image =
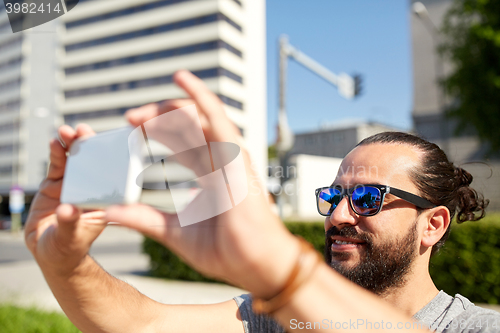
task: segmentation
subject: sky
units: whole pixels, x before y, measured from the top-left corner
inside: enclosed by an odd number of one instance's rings
[[[320,124],[334,124],[351,119],[361,119],[379,122],[404,130],[411,130],[412,88],[412,74],[410,28],[410,3],[405,0],[351,0],[347,1],[333,0],[267,0],[267,39],[268,143],[275,143],[278,106],[278,39],[281,34],[287,34],[291,44],[336,74],[343,72],[350,74],[358,73],[363,76],[363,94],[355,100],[347,100],[340,96],[335,87],[293,60],[289,61],[287,85],[287,110],[290,127],[296,133],[311,131],[319,128]]]

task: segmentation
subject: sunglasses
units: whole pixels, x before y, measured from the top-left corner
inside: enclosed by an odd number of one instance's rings
[[[339,185],[332,187],[325,187],[316,189],[316,196],[317,208],[320,215],[326,216],[330,216],[343,198],[347,196],[351,209],[357,214],[361,216],[373,216],[381,211],[386,193],[390,193],[420,208],[426,209],[436,207],[433,203],[423,198],[408,192],[395,188],[384,185],[372,184],[368,185],[358,185],[348,189],[344,189]]]

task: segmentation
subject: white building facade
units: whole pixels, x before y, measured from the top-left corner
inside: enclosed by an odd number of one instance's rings
[[[257,170],[264,178],[267,165],[266,109],[265,0],[213,0],[197,1],[175,0],[117,0],[95,1],[80,0],[77,6],[59,19],[40,26],[54,25],[52,36],[57,36],[56,43],[50,43],[55,63],[38,57],[35,62],[45,66],[48,73],[36,77],[44,80],[49,87],[54,82],[56,89],[49,95],[54,104],[42,106],[61,116],[66,124],[73,126],[82,122],[87,123],[98,132],[127,125],[122,115],[130,108],[167,99],[187,97],[184,92],[173,83],[172,76],[176,70],[187,69],[203,79],[210,89],[219,96],[229,117],[241,130]],[[6,75],[1,67],[4,62],[17,60],[21,51],[14,52],[11,47],[2,45],[29,33],[13,33],[0,35],[0,82],[0,109],[5,108],[22,111],[13,95],[18,96],[23,88],[11,89],[9,96],[3,97],[2,83],[15,85],[22,66],[10,66]],[[31,179],[21,177],[20,184],[36,188],[43,177]],[[16,151],[10,147],[2,148],[3,130],[0,134],[0,174],[2,170],[2,149]],[[0,126],[4,126],[3,118],[12,120],[12,113],[0,111]],[[5,172],[12,174],[12,163],[6,158]],[[3,180],[5,185],[11,186],[12,180],[9,175]],[[13,56],[2,56],[6,48]],[[35,74],[28,71],[24,75],[29,78]],[[22,165],[24,161],[20,158],[21,169],[30,170]],[[41,144],[49,141],[35,140]],[[25,47],[20,43],[18,49]]]
[[[442,26],[445,15],[453,4],[453,0],[420,0],[426,7],[430,22],[415,15],[411,14],[411,37],[412,41],[414,88],[412,114],[415,132],[423,137],[440,146],[445,152],[450,160],[457,165],[462,166],[474,176],[472,187],[480,191],[490,201],[489,210],[500,210],[500,161],[496,158],[490,158],[485,155],[488,149],[486,145],[481,142],[473,129],[457,134],[455,130],[457,125],[457,120],[446,117],[444,112],[447,106],[454,102],[444,92],[437,82],[451,73],[452,66],[447,59],[443,59],[437,52],[437,48],[441,41],[442,37],[438,31],[432,29],[431,24],[438,29]],[[418,0],[411,0],[412,5]]]
[[[3,3],[0,6],[0,197],[8,195],[10,187],[14,185],[21,185],[26,192],[32,193],[36,191],[41,180],[45,177],[48,163],[49,141],[55,134],[55,127],[61,124],[57,116],[56,97],[59,90],[56,79],[56,75],[58,68],[55,52],[58,46],[57,29],[57,22],[53,21],[29,30],[13,33]],[[3,200],[2,206],[8,201]]]
[[[73,125],[79,122],[86,122],[98,132],[124,125],[123,113],[130,108],[166,99],[188,97],[173,83],[172,76],[177,69],[187,69],[203,79],[211,90],[219,96],[230,119],[242,130],[256,165],[263,172],[267,163],[266,152],[266,130],[265,1],[254,1],[224,0],[192,1],[166,0],[153,1],[149,0],[111,0],[107,1],[80,1],[79,6],[62,18],[64,23],[61,34],[62,95],[60,108],[66,123]]]

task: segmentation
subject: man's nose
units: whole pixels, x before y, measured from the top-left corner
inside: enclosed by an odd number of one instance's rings
[[[329,223],[333,226],[338,226],[342,224],[349,224],[353,225],[357,224],[357,220],[356,216],[349,206],[349,199],[346,194],[341,200],[331,214],[327,219]]]

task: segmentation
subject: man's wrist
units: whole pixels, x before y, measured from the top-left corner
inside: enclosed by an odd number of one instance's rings
[[[91,273],[97,263],[87,254],[77,263],[60,264],[56,265],[48,263],[46,264],[38,262],[39,265],[44,275],[48,278],[54,278],[59,279],[68,280],[76,276],[83,275],[87,275]]]
[[[312,245],[299,236],[298,238],[300,245],[300,252],[292,271],[289,275],[285,284],[281,287],[277,293],[270,298],[254,298],[253,305],[254,312],[258,314],[265,313],[270,315],[280,309],[290,301],[294,294],[314,273],[315,269],[322,260],[319,254]]]
[[[300,244],[298,240],[290,234],[278,243],[273,245],[278,247],[269,252],[264,260],[266,261],[261,263],[255,269],[259,278],[252,280],[255,282],[248,286],[249,290],[254,296],[265,299],[270,299],[281,291],[286,282],[293,270],[300,252]]]

